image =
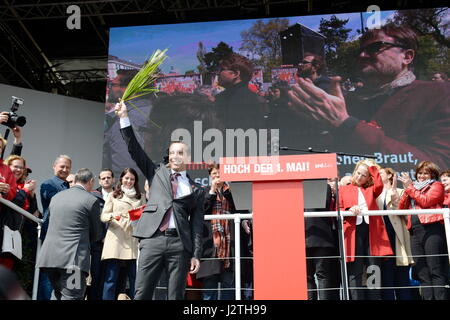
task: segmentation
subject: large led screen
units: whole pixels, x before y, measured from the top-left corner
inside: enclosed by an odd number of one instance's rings
[[[136,167],[128,152],[119,130],[119,122],[113,110],[131,78],[156,49],[167,49],[168,57],[160,67],[160,75],[154,85],[160,92],[136,99],[128,108],[130,120],[139,141],[154,162],[163,161],[169,141],[182,139],[191,146],[192,163],[189,167],[192,176],[205,185],[208,181],[203,162],[216,161],[222,156],[304,154],[309,150],[341,153],[337,158],[340,175],[350,174],[360,158],[371,154],[381,166],[411,172],[420,160],[431,160],[443,169],[450,168],[450,86],[444,75],[450,71],[448,41],[449,9],[420,9],[433,17],[434,25],[420,19],[414,10],[372,12],[259,19],[125,27],[110,29],[107,100],[105,110],[104,167],[111,167],[116,174],[126,167]]]

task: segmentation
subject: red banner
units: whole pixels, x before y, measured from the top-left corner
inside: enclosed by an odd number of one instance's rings
[[[220,158],[220,175],[222,180],[227,181],[263,181],[286,180],[300,180],[309,179],[332,178],[337,177],[337,169],[336,154],[309,154],[305,155],[288,155],[284,156],[252,157]]]

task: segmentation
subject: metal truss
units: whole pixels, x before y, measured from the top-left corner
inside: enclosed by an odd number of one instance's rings
[[[81,17],[87,19],[103,47],[106,57],[107,51],[108,27],[117,24],[118,19],[113,17],[122,17],[126,24],[132,17],[141,18],[146,16],[153,17],[173,18],[180,21],[186,20],[189,12],[204,13],[205,17],[221,14],[221,9],[229,9],[233,11],[250,14],[263,12],[269,16],[272,8],[279,8],[289,4],[308,4],[308,9],[313,0],[85,0],[63,1],[53,0],[0,0],[0,82],[12,85],[39,90],[57,92],[74,96],[88,96],[99,101],[104,101],[104,93],[98,94],[98,85],[106,83],[107,70],[96,69],[82,70],[62,70],[56,65],[51,62],[47,55],[52,56],[51,52],[46,52],[41,47],[35,29],[37,21],[44,23],[50,19],[67,19],[71,13],[67,13],[68,6],[77,5],[80,9]]]
[[[242,0],[238,1],[234,0],[107,0],[65,1],[57,2],[54,0],[41,1],[37,0],[31,1],[3,0],[4,5],[0,5],[0,20],[6,21],[21,20],[60,19],[68,17],[67,8],[71,5],[75,5],[79,6],[83,17],[98,17],[139,14],[144,14],[179,13],[183,14],[188,11],[208,10],[215,9],[233,8],[245,10],[264,8],[266,14],[270,14],[270,7],[273,5],[280,5],[307,2],[312,4],[312,0]],[[12,6],[17,13],[17,16],[10,11]]]
[[[102,81],[106,81],[107,77],[107,69],[86,69],[84,70],[58,70],[58,72],[61,76],[63,80],[73,82],[87,82]]]

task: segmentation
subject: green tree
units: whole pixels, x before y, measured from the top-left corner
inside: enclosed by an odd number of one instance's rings
[[[414,29],[419,35],[429,35],[433,37],[436,42],[445,47],[450,48],[450,22],[449,18],[450,10],[447,6],[446,8],[425,8],[409,10],[402,10],[397,12],[393,20],[396,24],[403,25],[407,25]]]
[[[325,42],[325,56],[327,64],[331,70],[336,63],[338,58],[336,51],[342,44],[346,42],[352,29],[345,28],[345,25],[348,23],[349,19],[341,20],[334,15],[328,20],[323,18],[320,20],[319,31],[322,35],[326,37]]]
[[[205,55],[206,53],[205,49],[202,42],[200,41],[198,44],[198,48],[197,53],[196,55],[199,62],[199,64],[197,68],[199,72],[199,73],[203,75],[206,71]]]
[[[207,71],[211,73],[212,72],[217,72],[219,65],[220,61],[232,53],[233,53],[233,48],[227,44],[223,42],[220,42],[217,46],[211,49],[211,52],[204,54],[204,61],[206,68]]]
[[[334,74],[341,76],[344,80],[348,78],[354,79],[357,75],[357,67],[355,64],[355,57],[357,57],[359,48],[359,40],[347,42],[341,44],[336,50],[336,58],[333,62],[333,65],[329,67],[332,69]]]
[[[281,41],[278,33],[285,30],[289,27],[289,20],[277,18],[265,22],[261,20],[257,20],[249,29],[241,32],[241,45],[240,50],[249,53],[251,59],[255,64],[263,67],[265,71],[264,77],[267,78],[272,68],[280,66],[282,62],[281,55]]]
[[[450,71],[449,52],[448,48],[440,46],[432,35],[428,35],[419,37],[419,48],[417,52],[416,56],[414,60],[414,72],[419,79],[426,80],[430,80],[430,76],[433,72],[440,71],[447,73]]]

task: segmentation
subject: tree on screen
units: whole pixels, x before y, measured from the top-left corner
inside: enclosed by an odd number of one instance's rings
[[[289,27],[289,20],[277,18],[278,19],[272,19],[266,22],[258,20],[254,23],[250,29],[241,32],[241,45],[240,50],[243,52],[248,54],[248,56],[255,64],[263,67],[266,73],[270,74],[270,70],[275,67],[279,67],[282,63],[281,48],[281,41],[278,33],[285,30]]]
[[[450,13],[450,9],[448,8],[425,8],[409,10],[401,10],[397,12],[394,18],[394,22],[401,25],[406,24],[413,28],[420,36],[428,35],[432,36],[437,43],[450,49],[450,22],[449,17]]]
[[[334,15],[328,20],[323,18],[320,20],[319,33],[326,37],[325,42],[325,56],[327,64],[331,68],[336,64],[338,59],[337,50],[340,46],[346,42],[352,29],[345,28],[345,25],[348,23],[349,19],[340,20]]]
[[[230,54],[233,53],[233,48],[227,44],[223,42],[220,42],[217,46],[211,49],[211,52],[204,54],[204,62],[206,66],[206,70],[209,72],[217,72],[218,70],[219,64],[221,60]]]

